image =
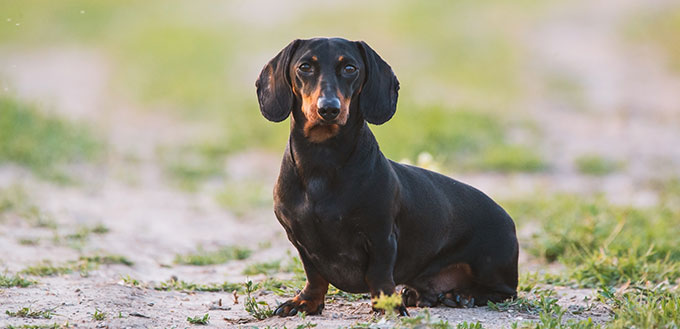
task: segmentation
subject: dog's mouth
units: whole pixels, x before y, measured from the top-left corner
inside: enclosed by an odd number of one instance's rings
[[[337,135],[340,129],[340,125],[333,120],[329,122],[325,121],[319,122],[306,122],[304,129],[304,134],[307,139],[315,143],[319,143],[327,140]]]

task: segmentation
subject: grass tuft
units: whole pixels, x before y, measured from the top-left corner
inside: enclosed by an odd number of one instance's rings
[[[8,310],[5,312],[8,316],[13,317],[31,318],[38,319],[51,319],[55,314],[54,309],[42,310],[33,310],[29,307],[25,307],[13,312]]]
[[[26,279],[18,275],[13,275],[11,276],[0,274],[0,287],[4,288],[19,287],[24,288],[32,285],[38,283],[33,280]]]
[[[208,313],[207,313],[202,316],[196,315],[198,316],[191,317],[187,317],[187,322],[191,323],[189,324],[200,325],[205,325],[209,324],[210,317]]]
[[[274,312],[268,304],[264,301],[257,301],[252,295],[257,289],[257,285],[254,285],[252,281],[247,281],[244,285],[246,294],[245,303],[245,310],[252,316],[259,320],[263,320],[272,316],[273,316]]]
[[[96,308],[92,316],[93,320],[98,321],[102,321],[106,319],[106,313]]]

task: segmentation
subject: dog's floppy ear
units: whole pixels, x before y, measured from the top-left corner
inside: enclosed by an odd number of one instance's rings
[[[267,119],[274,122],[279,122],[285,120],[292,110],[294,98],[289,75],[289,69],[290,61],[302,40],[296,39],[289,44],[264,66],[256,83],[257,95],[261,113]]]
[[[365,79],[359,97],[359,107],[366,121],[373,124],[379,125],[389,120],[395,114],[398,95],[399,83],[390,66],[371,48],[363,40],[356,43],[362,55],[365,66]]]

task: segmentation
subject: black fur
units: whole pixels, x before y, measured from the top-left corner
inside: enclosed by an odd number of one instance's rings
[[[269,120],[280,121],[286,117],[289,106],[294,104],[289,143],[284,154],[274,194],[274,211],[292,243],[298,250],[308,278],[307,286],[297,297],[280,306],[275,313],[284,316],[303,310],[311,314],[319,314],[323,308],[323,298],[330,283],[342,290],[355,293],[370,292],[372,296],[395,293],[395,285],[405,285],[409,290],[403,299],[407,305],[434,306],[441,301],[448,305],[486,305],[487,301],[499,301],[516,296],[518,248],[514,222],[502,208],[479,190],[435,172],[394,162],[385,158],[366,122],[380,124],[390,119],[396,110],[398,82],[390,67],[364,42],[352,42],[342,39],[314,39],[293,42],[268,64],[257,83],[262,114]],[[287,69],[292,75],[300,57],[311,53],[321,58],[345,56],[362,60],[358,65],[363,83],[355,87],[349,108],[349,118],[336,135],[322,142],[310,142],[301,131],[305,115],[300,108],[301,100],[299,94],[277,95],[294,83],[305,88],[304,83],[291,76],[292,81],[280,81]],[[326,73],[321,83],[352,84],[354,80],[331,77]],[[272,76],[275,83],[275,93],[262,87]],[[458,303],[445,296],[464,296],[465,303]],[[291,68],[280,67],[289,59]],[[335,72],[332,68],[319,67],[327,72]],[[337,90],[343,90],[347,85],[338,85]],[[401,313],[407,314],[402,304]]]

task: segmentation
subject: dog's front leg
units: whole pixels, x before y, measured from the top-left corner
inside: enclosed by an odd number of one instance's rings
[[[369,260],[365,278],[367,284],[370,290],[373,305],[375,305],[375,301],[381,294],[390,295],[394,294],[396,287],[393,276],[393,272],[397,254],[397,245],[396,236],[392,233],[387,237],[379,238],[369,242],[368,250],[369,256]],[[395,310],[402,316],[408,316],[407,310],[402,302]],[[378,312],[382,312],[374,307],[374,311]]]
[[[329,282],[321,276],[311,263],[305,260],[305,257],[299,254],[304,267],[307,279],[304,289],[296,296],[278,306],[274,313],[275,314],[283,317],[296,315],[299,312],[304,312],[310,315],[321,314],[324,307],[324,299],[328,289]]]

